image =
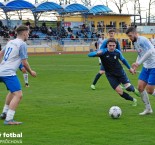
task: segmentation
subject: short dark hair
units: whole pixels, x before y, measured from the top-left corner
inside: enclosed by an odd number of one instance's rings
[[[117,32],[113,29],[110,29],[108,32],[108,33],[115,32],[113,33]]]
[[[131,32],[137,32],[136,28],[131,26],[132,27],[130,27],[126,30],[126,34],[130,33]]]
[[[28,31],[30,29],[28,27],[24,25],[20,25],[20,26],[16,28],[17,35],[18,34],[20,34],[24,31]]]
[[[116,45],[117,43],[115,38],[110,38],[107,40],[107,44],[110,42],[114,42]]]

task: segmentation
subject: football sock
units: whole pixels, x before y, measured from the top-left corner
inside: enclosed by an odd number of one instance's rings
[[[139,94],[141,94],[141,98],[145,105],[146,109],[151,109],[151,107],[148,95],[145,89],[144,91]]]
[[[10,106],[5,104],[3,108],[3,113],[7,113],[9,108],[9,107]]]
[[[154,92],[153,91],[152,95],[155,96],[155,89]]]
[[[25,83],[28,83],[28,75],[29,74],[25,73],[23,75]]]
[[[128,100],[134,101],[133,100],[133,99],[130,95],[125,92],[124,91],[122,95],[120,95],[120,96],[125,99]]]
[[[132,92],[137,96],[140,97],[140,93],[139,92],[134,86],[130,84],[130,85],[125,88],[127,91]],[[123,88],[123,87],[122,86],[122,88]]]
[[[15,111],[10,109],[9,109],[7,113],[6,120],[7,121],[12,120],[14,117]]]
[[[101,59],[99,58],[98,57],[99,63],[101,63]]]
[[[131,85],[127,87],[126,90],[129,91],[134,92],[135,90],[133,86],[134,85]]]
[[[93,85],[95,85],[100,77],[101,77],[102,74],[98,73],[95,78],[93,82]]]

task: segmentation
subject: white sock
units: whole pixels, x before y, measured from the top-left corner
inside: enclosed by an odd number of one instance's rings
[[[153,91],[152,95],[155,96],[155,89],[154,92]]]
[[[145,89],[144,91],[139,94],[141,94],[141,98],[145,105],[146,109],[151,109],[151,106],[148,95]]]
[[[9,109],[9,105],[7,105],[5,104],[3,108],[3,113],[7,113]]]
[[[101,63],[101,59],[99,58],[98,57],[99,63]]]
[[[29,74],[25,73],[23,75],[25,83],[28,83],[28,75]]]
[[[10,109],[9,109],[7,113],[6,120],[7,121],[12,120],[14,117],[15,111]]]

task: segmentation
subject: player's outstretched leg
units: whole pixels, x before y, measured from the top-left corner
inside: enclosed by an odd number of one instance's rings
[[[151,107],[148,95],[145,89],[144,91],[139,94],[141,94],[141,98],[145,105],[145,110],[143,112],[139,113],[139,115],[143,115],[152,114],[153,112],[152,108]]]
[[[13,120],[15,113],[15,111],[22,97],[22,91],[20,90],[21,91],[17,91],[13,93],[10,93],[10,97],[14,96],[13,97],[11,100],[10,98],[11,102],[9,104],[9,108],[7,112],[6,118],[4,122],[5,125],[18,125],[22,124],[22,122],[14,121],[14,118]]]
[[[101,65],[99,73],[97,73],[97,75],[95,77],[93,82],[91,86],[91,89],[94,90],[96,89],[95,86],[99,79],[102,75],[103,74],[105,73],[103,65]]]
[[[5,104],[3,108],[2,113],[0,116],[0,119],[5,119],[6,117],[6,115],[9,109],[9,105],[13,97],[13,94],[9,92],[6,97]]]
[[[99,73],[95,76],[95,78],[91,86],[91,89],[95,90],[95,86],[97,82],[101,76],[103,74]]]
[[[137,106],[137,99],[134,98],[129,95],[128,93],[124,92],[122,93],[124,94],[120,94],[121,97],[127,100],[133,101],[132,107],[133,106]]]
[[[13,119],[15,114],[15,110],[9,109],[6,116],[4,123],[6,125],[19,125],[23,123],[21,122],[16,121]]]
[[[124,90],[128,90],[126,91],[133,92],[136,96],[140,97],[141,96],[139,91],[132,85],[129,83],[128,86],[127,84],[125,88],[125,85],[120,85],[120,87]]]
[[[134,98],[129,95],[128,93],[124,92],[120,86],[117,86],[116,89],[115,89],[118,94],[123,98],[127,100],[133,101],[132,107],[133,106],[137,106],[137,99]]]
[[[127,100],[133,101],[132,107],[133,106],[137,106],[137,99],[134,98],[129,95],[128,93],[124,92],[120,86],[120,85],[115,88],[117,89],[115,89],[118,94],[123,98]]]

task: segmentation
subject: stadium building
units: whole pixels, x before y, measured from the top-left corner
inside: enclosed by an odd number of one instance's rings
[[[6,20],[1,20],[1,25],[7,26],[9,33],[6,37],[12,38],[12,33],[10,37],[10,31],[13,31],[14,27],[15,27],[21,24],[26,24],[30,23],[32,28],[29,43],[28,41],[29,47],[28,51],[34,53],[43,52],[70,51],[89,51],[90,49],[95,47],[94,44],[97,40],[100,34],[104,33],[107,38],[107,33],[109,29],[115,29],[116,33],[116,38],[120,41],[120,45],[124,39],[127,43],[127,48],[132,48],[131,44],[126,36],[125,32],[128,26],[131,26],[131,17],[140,15],[126,14],[119,14],[113,13],[109,7],[102,5],[98,5],[91,7],[87,7],[77,3],[71,4],[64,6],[58,4],[53,2],[45,2],[38,4],[34,5],[29,2],[25,1],[14,0],[9,2],[4,3],[0,3],[0,7],[6,17]],[[144,27],[142,26],[138,28],[140,35],[144,35],[150,39],[154,33],[154,27]],[[56,21],[46,21],[46,17],[44,15],[44,21],[40,21],[40,17],[46,13],[51,13],[56,16]],[[23,17],[25,10],[29,11],[34,18],[31,20],[24,21]],[[16,20],[11,20],[11,13],[18,14],[19,19],[15,21]],[[5,35],[1,35],[1,41],[2,45],[6,45],[3,37]],[[9,39],[7,38],[6,43]]]

